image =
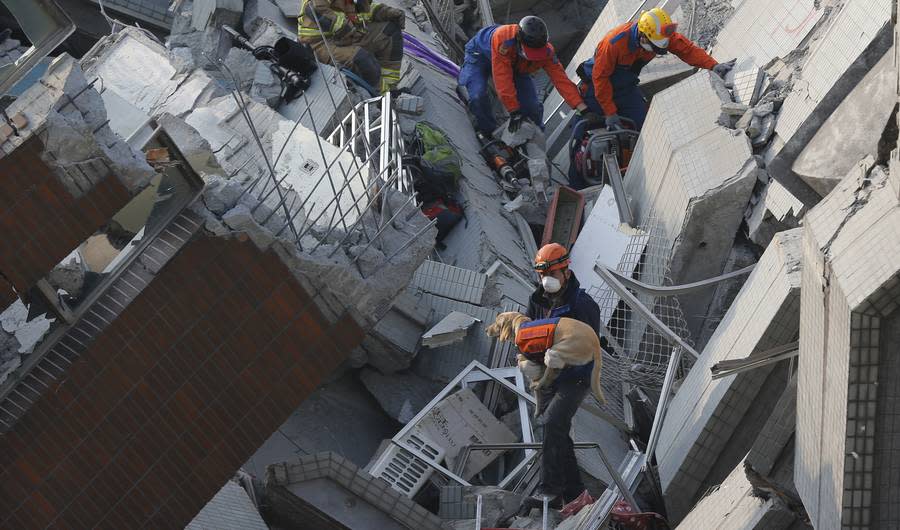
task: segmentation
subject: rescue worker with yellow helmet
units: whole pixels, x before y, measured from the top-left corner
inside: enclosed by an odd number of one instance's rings
[[[557,378],[549,388],[540,389],[541,395],[539,400],[542,410],[537,410],[538,424],[543,425],[543,438],[541,478],[538,494],[551,497],[550,505],[558,508],[578,497],[585,489],[580,474],[570,433],[573,417],[590,389],[590,379],[593,368],[593,362],[582,366],[567,366],[561,370]],[[563,317],[572,318],[586,323],[599,333],[601,315],[599,306],[581,287],[575,275],[569,268],[571,261],[567,249],[558,243],[550,243],[539,250],[535,258],[534,267],[541,279],[541,283],[531,296],[527,316],[534,320]],[[530,499],[533,503],[539,503],[538,499]]]
[[[582,92],[586,103],[592,112],[605,116],[606,127],[613,129],[622,127],[621,115],[634,122],[638,130],[642,128],[647,112],[647,103],[638,87],[640,70],[655,58],[670,52],[691,66],[711,70],[723,77],[734,67],[735,60],[719,63],[706,52],[677,31],[678,25],[663,8],[654,8],[642,13],[637,22],[627,22],[613,29],[598,44],[593,58],[579,65],[578,73],[582,80]]]

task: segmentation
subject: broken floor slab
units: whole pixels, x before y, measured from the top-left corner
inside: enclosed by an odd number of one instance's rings
[[[769,245],[776,233],[796,228],[806,211],[806,207],[803,201],[790,192],[780,181],[770,178],[766,172],[760,173],[767,181],[760,190],[751,199],[751,203],[745,215],[745,220],[748,238],[756,244],[764,248]]]
[[[721,274],[756,182],[758,169],[748,138],[717,125],[721,102],[710,82],[711,72],[702,71],[660,93],[654,98],[642,133],[624,179],[629,202],[638,227],[657,221],[664,237],[671,246],[671,253],[653,257],[663,261],[654,265],[660,270],[670,269],[673,283],[678,284],[707,279]],[[691,335],[697,336],[713,293],[707,290],[681,296],[680,300]]]
[[[722,478],[713,476],[717,471],[732,469],[749,449],[755,435],[763,426],[779,395],[763,390],[777,383],[777,377],[772,378],[774,364],[722,379],[712,380],[710,366],[725,360],[743,358],[795,341],[799,331],[801,229],[779,233],[765,252],[672,400],[661,429],[656,455],[661,485],[670,517],[676,521],[684,517],[702,492]],[[749,437],[738,433],[750,433]]]
[[[900,498],[896,495],[899,452],[880,448],[894,447],[900,433],[895,417],[900,367],[896,353],[900,339],[900,312],[896,311],[900,295],[900,236],[895,229],[900,219],[900,202],[893,172],[888,178],[883,167],[877,166],[869,174],[845,178],[804,218],[804,237],[799,375],[797,405],[797,446],[794,476],[798,491],[813,525],[820,529],[855,525],[872,527],[889,526],[900,505]]]
[[[894,64],[894,52],[890,49],[831,113],[799,155],[792,167],[793,172],[824,198],[859,160],[868,155],[877,153],[885,127],[892,116],[892,111],[897,103],[896,84],[897,70]]]
[[[312,454],[323,451],[332,451],[339,454],[360,466],[364,466],[384,438],[392,436],[396,431],[396,424],[387,416],[361,383],[350,373],[340,379],[326,384],[315,391],[269,438],[244,465],[243,469],[258,478],[264,477],[267,465],[290,460],[304,454]]]
[[[738,528],[748,530],[784,530],[791,528],[796,519],[795,513],[776,495],[769,493],[767,498],[761,497],[762,493],[756,492],[754,486],[748,479],[744,469],[744,463],[740,462],[734,469],[724,482],[699,502],[677,528],[683,530],[711,530],[721,528]]]
[[[237,483],[230,480],[223,487],[206,505],[184,529],[189,530],[265,530],[269,528],[262,518],[257,508],[244,489]]]
[[[873,0],[869,2],[846,2],[833,8],[826,21],[810,36],[816,39],[806,56],[801,58],[799,76],[795,74],[791,89],[780,112],[775,130],[777,137],[766,157],[771,160],[768,167],[773,176],[790,186],[790,179],[795,178],[790,172],[794,161],[834,111],[884,55],[891,46],[892,30],[889,23],[891,12],[891,0]]]
[[[469,329],[478,319],[467,314],[457,311],[453,311],[428,330],[422,337],[422,345],[431,348],[445,346],[462,341],[466,336]]]
[[[742,3],[736,9],[718,35],[711,55],[722,61],[738,58],[738,62],[727,78],[732,84],[735,101],[753,106],[760,95],[761,70],[774,58],[787,56],[804,41],[808,34],[823,16],[824,7],[814,0],[803,0],[796,2],[786,2],[782,0],[755,0]]]
[[[392,374],[386,374],[364,367],[359,376],[366,388],[375,398],[387,414],[400,423],[405,424],[412,420],[444,387],[444,385],[424,378],[409,372],[403,372]]]

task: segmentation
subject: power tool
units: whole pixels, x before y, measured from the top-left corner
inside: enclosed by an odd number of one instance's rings
[[[481,148],[480,153],[490,167],[506,182],[512,183],[518,178],[517,164],[521,158],[515,150],[501,141],[493,138],[478,131],[477,135]]]

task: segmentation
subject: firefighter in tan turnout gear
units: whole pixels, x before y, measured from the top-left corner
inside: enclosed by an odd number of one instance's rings
[[[348,68],[376,89],[384,93],[395,87],[399,81],[403,50],[402,30],[405,26],[405,13],[401,10],[367,0],[301,0],[301,12],[298,22],[299,40],[311,46],[320,62],[329,63],[336,62],[335,66]]]

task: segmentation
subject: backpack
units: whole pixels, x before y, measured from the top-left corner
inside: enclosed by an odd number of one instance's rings
[[[416,124],[414,140],[410,144],[410,154],[404,158],[404,163],[413,175],[413,187],[419,195],[423,213],[430,219],[437,219],[438,236],[437,241],[441,241],[449,234],[450,230],[464,218],[463,207],[457,199],[458,185],[461,174],[461,159],[443,132],[427,122],[420,122]]]

